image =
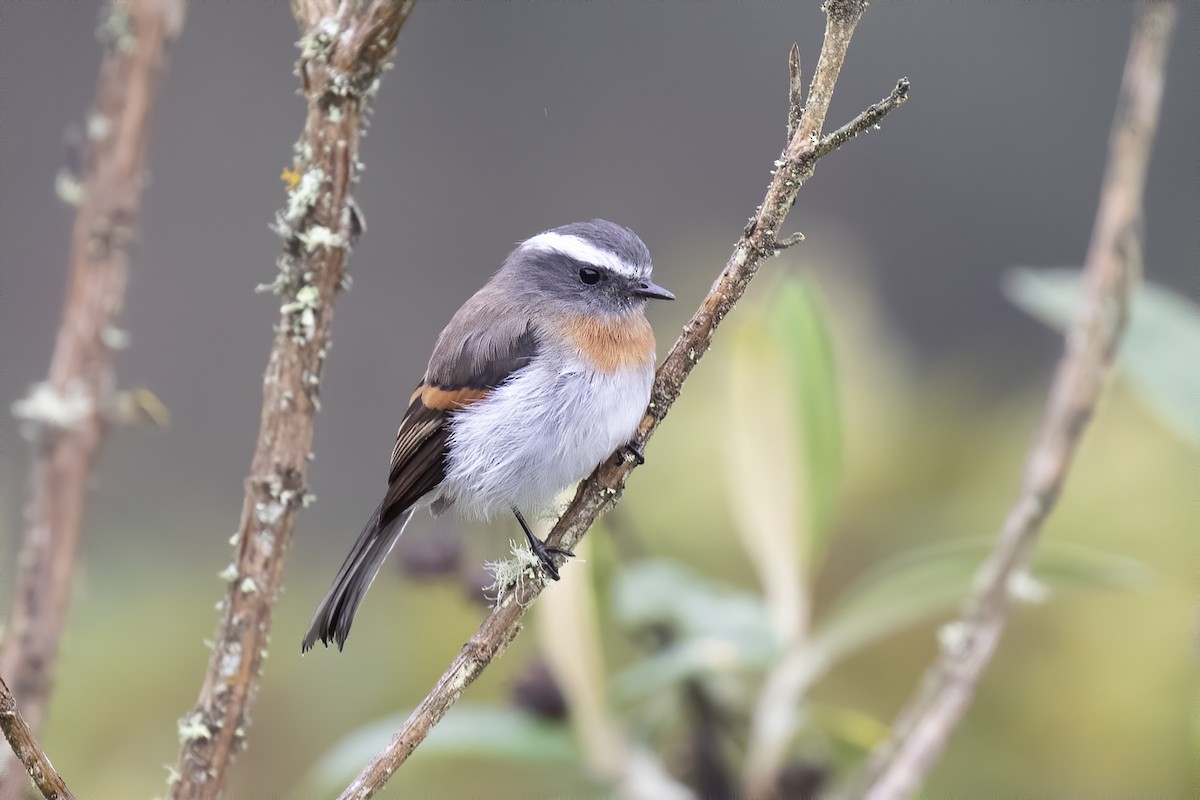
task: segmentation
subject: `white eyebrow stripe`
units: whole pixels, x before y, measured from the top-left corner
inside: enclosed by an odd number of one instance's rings
[[[556,252],[590,265],[609,269],[624,276],[633,278],[640,277],[639,271],[615,254],[600,248],[577,236],[560,234],[555,232],[544,232],[522,242],[521,249]]]

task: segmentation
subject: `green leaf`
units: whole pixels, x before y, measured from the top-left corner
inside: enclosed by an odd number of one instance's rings
[[[867,753],[887,738],[890,729],[885,723],[861,711],[841,706],[809,702],[806,704],[808,716],[812,723],[828,736],[861,752]]]
[[[1169,427],[1191,442],[1200,443],[1200,308],[1174,292],[1150,283],[1142,283],[1134,294],[1128,327],[1119,353],[1119,364],[1145,402]],[[1003,288],[1012,301],[1032,316],[1061,331],[1065,331],[1074,319],[1083,291],[1082,274],[1079,270],[1062,268],[1036,270],[1028,268],[1015,268],[1004,275]]]
[[[631,565],[615,581],[614,597],[617,619],[629,628],[666,627],[673,639],[666,647],[619,673],[612,681],[612,689],[617,698],[625,700],[669,687],[689,678],[710,673],[763,667],[778,655],[778,646],[767,610],[760,597],[734,590],[702,578],[678,563],[664,560],[647,560]]]
[[[842,431],[835,359],[824,297],[816,281],[806,276],[783,284],[772,310],[771,323],[784,348],[786,356],[785,368],[795,392],[800,422],[800,433],[805,460],[805,471],[809,489],[807,493],[810,527],[807,562],[811,573],[817,569],[829,544],[828,539],[840,484],[842,460]]]
[[[993,544],[988,537],[972,537],[940,542],[901,554],[864,573],[845,590],[815,627],[809,643],[814,663],[812,668],[814,678],[835,662],[915,624],[955,610],[965,597],[975,572]],[[1076,585],[1103,588],[1128,588],[1146,583],[1152,572],[1136,560],[1074,543],[1046,540],[1040,546],[1032,569],[1035,580],[1054,586]]]
[[[803,476],[799,430],[800,424],[792,381],[788,377],[788,358],[780,340],[761,317],[751,316],[740,321],[732,331],[728,386],[730,410],[724,440],[726,457],[723,462],[735,532],[755,568],[773,614],[778,635],[786,640],[803,627],[802,610],[807,604],[801,556],[808,556],[807,516],[801,516],[801,508],[807,505],[807,483]]]
[[[831,520],[838,493],[841,464],[841,428],[833,355],[821,295],[814,281],[791,279],[778,283],[765,313],[741,317],[731,332],[728,387],[730,412],[727,416],[724,460],[730,501],[738,535],[759,576],[781,639],[790,639],[806,626],[808,576],[815,574],[827,550]]]
[[[514,708],[504,707],[464,706],[452,709],[430,733],[418,752],[425,757],[479,758],[538,764],[583,765],[580,752],[569,728],[565,723],[542,720]],[[386,744],[409,715],[406,711],[374,721],[346,735],[314,765],[305,783],[319,793],[342,788]]]

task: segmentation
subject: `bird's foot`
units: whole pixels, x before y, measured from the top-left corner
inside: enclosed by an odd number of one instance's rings
[[[548,545],[534,534],[518,509],[514,507],[512,511],[527,538],[531,550],[538,559],[546,575],[556,581],[560,580],[560,576],[554,556],[560,556],[565,559],[575,556],[572,552],[552,545]]]
[[[617,463],[619,464],[628,461],[634,461],[639,467],[645,463],[645,458],[643,446],[634,441],[630,441],[617,450]]]
[[[564,559],[574,557],[573,553],[565,549],[550,545],[533,536],[529,542],[531,550],[538,559],[545,574],[550,578],[556,581],[560,580],[560,574],[554,556],[560,556]]]

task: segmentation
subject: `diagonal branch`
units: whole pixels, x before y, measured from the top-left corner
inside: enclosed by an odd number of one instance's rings
[[[16,757],[24,767],[33,783],[46,800],[74,800],[74,796],[39,745],[17,706],[15,699],[6,683],[0,677],[0,726]]]
[[[639,451],[648,441],[679,395],[684,381],[709,346],[716,328],[742,295],[763,262],[777,253],[780,229],[801,185],[810,178],[819,155],[821,129],[851,35],[867,4],[862,0],[826,0],[827,26],[822,51],[809,93],[808,102],[786,146],[761,206],[746,228],[720,276],[659,367],[649,407],[632,444]],[[521,617],[545,586],[538,580],[520,581],[489,614],[433,688],[390,741],[341,795],[339,800],[365,800],[375,794],[424,739],[466,689],[519,633]],[[620,457],[605,462],[579,486],[574,498],[546,539],[548,545],[572,549],[600,514],[615,506],[637,459]],[[791,61],[792,86],[797,82],[798,58]],[[888,110],[905,101],[907,94],[901,90]],[[790,92],[793,107],[799,92]]]
[[[144,178],[150,117],[170,42],[178,36],[183,22],[184,9],[180,0],[112,0],[104,11],[101,38],[106,46],[88,124],[89,148],[71,241],[70,268],[62,319],[47,379],[13,408],[33,446],[23,540],[17,562],[13,601],[0,650],[0,674],[7,675],[31,730],[37,733],[46,715],[60,641],[65,626],[91,468],[111,422],[117,396],[111,358],[122,336],[113,326],[122,306],[129,267],[129,251],[135,240]],[[29,783],[6,755],[0,764],[0,798],[23,798]]]
[[[966,713],[981,677],[996,649],[1012,605],[1011,582],[1027,570],[1041,527],[1059,497],[1080,442],[1102,394],[1126,320],[1132,287],[1139,278],[1142,229],[1142,199],[1148,161],[1159,116],[1165,61],[1177,11],[1170,2],[1136,5],[1134,27],[1110,139],[1109,158],[1085,266],[1086,292],[1057,369],[1038,435],[1028,454],[1022,488],[999,533],[992,553],[976,575],[973,590],[958,621],[944,628],[942,652],[895,723],[892,737],[875,751],[849,796],[874,800],[898,800],[914,793],[937,761],[951,732]]]
[[[321,372],[331,340],[333,298],[345,280],[349,251],[363,225],[350,194],[359,169],[359,146],[368,107],[412,5],[411,0],[292,0],[292,9],[302,33],[297,70],[308,106],[304,129],[295,148],[292,166],[283,173],[289,184],[287,207],[277,215],[274,228],[284,242],[277,279],[269,288],[281,296],[280,319],[265,374],[259,436],[248,479],[229,580],[214,645],[197,704],[180,722],[181,753],[168,795],[175,800],[220,797],[229,767],[244,741],[268,639],[273,606],[281,584],[284,557],[292,537],[297,510],[307,501],[306,479]]]

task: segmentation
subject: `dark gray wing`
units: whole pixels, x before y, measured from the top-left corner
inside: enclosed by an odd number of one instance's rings
[[[316,612],[301,647],[305,652],[318,641],[343,646],[359,604],[410,516],[413,504],[444,481],[449,432],[448,421],[455,411],[487,397],[501,383],[532,360],[537,350],[537,339],[528,320],[489,317],[475,297],[462,308],[440,336],[424,380],[414,392],[401,423],[391,458],[387,492],[357,539]]]

